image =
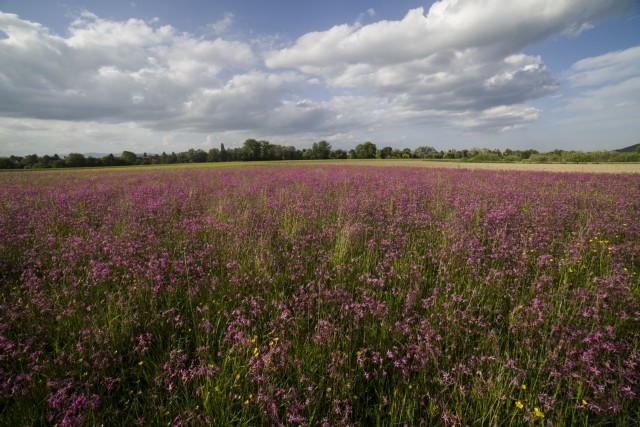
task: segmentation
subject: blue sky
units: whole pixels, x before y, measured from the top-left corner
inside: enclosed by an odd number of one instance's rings
[[[246,138],[266,139],[274,143],[304,147],[325,138],[336,148],[350,148],[368,139],[380,146],[400,148],[428,145],[441,149],[474,147],[551,150],[556,148],[583,150],[617,149],[640,142],[640,3],[633,0],[556,0],[326,1],[320,2],[278,1],[78,1],[0,0],[0,155],[84,153],[156,152],[241,145]]]

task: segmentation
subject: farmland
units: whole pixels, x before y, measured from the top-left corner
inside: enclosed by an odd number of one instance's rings
[[[320,163],[225,167],[111,169],[0,174],[0,425],[434,425],[632,425],[640,419],[640,183],[639,174],[466,169],[458,167],[430,167],[424,162],[388,166]]]

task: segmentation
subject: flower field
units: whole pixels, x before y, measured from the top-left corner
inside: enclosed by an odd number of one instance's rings
[[[640,183],[639,174],[598,174],[295,164],[283,166],[69,171],[0,174],[0,425],[167,425],[323,425],[389,426],[402,425],[546,425],[551,426],[638,425],[640,416]]]

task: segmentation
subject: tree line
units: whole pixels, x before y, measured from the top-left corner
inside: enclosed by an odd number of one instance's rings
[[[284,146],[270,143],[264,140],[247,139],[241,147],[226,149],[224,144],[206,151],[202,149],[191,149],[178,153],[146,154],[139,155],[129,151],[123,151],[120,156],[108,155],[101,157],[86,156],[80,153],[71,153],[63,157],[56,154],[40,156],[36,155],[0,157],[0,169],[29,169],[79,167],[99,167],[191,163],[247,161],[306,160],[343,159],[412,159],[451,160],[478,162],[523,162],[543,163],[547,162],[562,163],[605,162],[640,162],[640,144],[632,152],[602,151],[587,152],[558,150],[542,153],[532,149],[524,150],[474,148],[461,150],[451,149],[446,151],[427,146],[421,146],[412,150],[408,148],[396,149],[388,146],[378,149],[376,145],[369,141],[361,143],[349,150],[333,149],[327,141],[314,142],[310,148],[298,149],[292,146]]]

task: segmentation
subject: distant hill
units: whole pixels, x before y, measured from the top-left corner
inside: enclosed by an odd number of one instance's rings
[[[640,143],[629,146],[621,149],[613,150],[620,153],[626,153],[635,152],[638,146],[640,146]]]

